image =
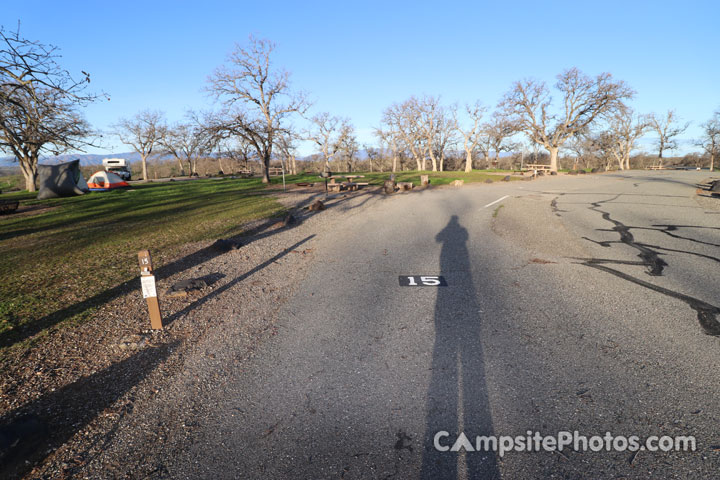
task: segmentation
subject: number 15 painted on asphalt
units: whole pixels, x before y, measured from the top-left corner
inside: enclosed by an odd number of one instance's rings
[[[399,286],[419,286],[434,287],[447,286],[447,282],[445,280],[443,276],[399,276]]]

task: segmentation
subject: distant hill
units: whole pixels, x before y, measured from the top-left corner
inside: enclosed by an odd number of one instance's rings
[[[84,166],[89,165],[97,165],[101,164],[103,159],[108,158],[122,158],[131,163],[140,161],[140,155],[134,152],[128,152],[124,153],[98,154],[65,154],[57,156],[40,157],[40,164],[52,164],[70,161],[76,159],[80,159],[80,164]],[[0,166],[16,166],[17,164],[14,157],[10,156],[6,157],[0,157]],[[173,158],[169,156],[154,156],[151,160],[163,160]]]

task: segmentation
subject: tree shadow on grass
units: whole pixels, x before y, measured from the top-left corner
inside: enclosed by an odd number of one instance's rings
[[[109,407],[134,387],[144,380],[152,371],[170,355],[180,341],[177,341],[156,347],[147,347],[126,359],[116,363],[92,375],[82,378],[55,391],[47,393],[36,400],[0,418],[0,478],[18,478],[46,458],[48,454],[66,442],[89,423],[101,412]],[[132,411],[132,402],[119,412],[121,417]]]
[[[88,298],[58,310],[37,320],[16,329],[3,332],[0,336],[0,348],[5,348],[28,339],[66,319],[82,313],[91,308],[107,303],[120,296],[130,292],[140,290],[140,281],[137,277],[105,290]],[[186,256],[171,262],[155,270],[156,280],[162,280],[207,262],[227,252],[210,245]],[[264,222],[248,232],[231,237],[230,240],[236,241],[243,245],[247,245],[260,239],[268,237],[282,231],[282,229],[271,229],[278,224],[279,218],[273,218]]]
[[[90,203],[74,206],[74,208],[82,208],[82,212],[67,211],[59,211],[49,212],[42,216],[18,219],[24,224],[30,224],[22,229],[12,230],[12,225],[0,225],[5,231],[0,233],[0,241],[7,240],[26,235],[36,234],[52,230],[65,228],[76,225],[80,228],[105,228],[110,236],[117,233],[110,230],[106,226],[121,223],[126,223],[131,227],[150,221],[163,221],[169,217],[185,215],[192,210],[211,208],[216,213],[221,206],[227,204],[228,193],[224,192],[202,194],[205,199],[204,203],[189,206],[180,199],[169,198],[142,203],[142,200],[122,202],[117,201],[104,204]],[[248,198],[271,195],[265,191],[256,193],[242,193]],[[67,230],[61,230],[60,234],[65,235]],[[55,206],[63,206],[59,203]]]

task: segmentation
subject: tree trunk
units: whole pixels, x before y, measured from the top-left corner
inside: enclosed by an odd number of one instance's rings
[[[484,153],[484,160],[486,168],[487,169],[489,169],[490,165],[489,153]]]
[[[546,147],[546,148],[550,155],[550,165],[551,171],[553,171],[557,172],[558,170],[558,155],[559,147]]]
[[[262,159],[262,183],[270,184],[269,170],[270,156],[271,155],[264,155]]]
[[[29,192],[36,192],[37,166],[37,159],[27,158],[29,159],[19,159],[20,166],[24,176],[26,185],[26,190]]]
[[[37,175],[35,172],[31,172],[25,176],[26,184],[26,190],[29,192],[35,192],[36,190],[36,181]]]
[[[714,155],[712,152],[710,155],[710,162],[709,169],[711,173],[714,171]]]
[[[468,150],[467,152],[466,150],[466,158],[465,173],[470,173],[472,170],[472,152]]]
[[[616,154],[616,159],[618,163],[618,169],[622,171],[623,169],[624,171],[624,155],[622,156],[617,156]]]
[[[142,155],[141,158],[143,180],[146,181],[148,180],[147,165],[147,155]]]
[[[397,159],[397,154],[394,153],[393,155],[392,166],[392,172],[396,172],[397,170],[397,163],[398,157]]]
[[[294,155],[291,156],[292,173],[293,175],[297,175],[297,167],[296,156]]]
[[[628,153],[625,158],[625,170],[630,170],[630,156]]]

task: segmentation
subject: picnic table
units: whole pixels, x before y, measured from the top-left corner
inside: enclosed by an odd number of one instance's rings
[[[360,183],[355,181],[355,179],[360,178],[364,178],[364,175],[333,175],[329,177],[330,181],[327,185],[329,191],[335,192],[339,192],[345,189],[352,191],[357,190],[362,186],[368,186],[370,183]],[[340,179],[346,179],[346,181],[338,183],[337,180]]]
[[[525,164],[523,168],[522,167],[522,171],[551,171],[551,166],[546,164]]]

